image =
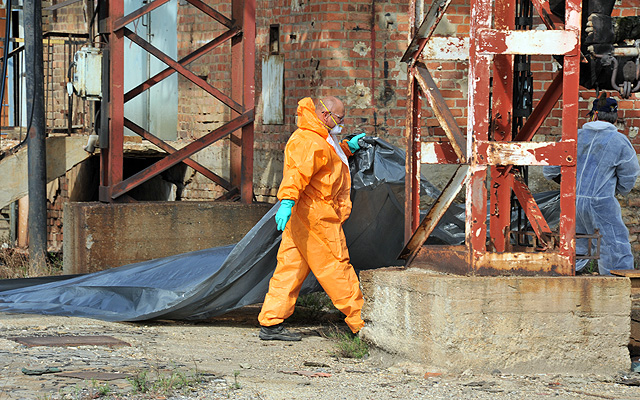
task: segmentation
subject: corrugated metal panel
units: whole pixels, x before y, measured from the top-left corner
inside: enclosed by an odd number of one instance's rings
[[[263,110],[262,114],[263,124],[284,124],[284,55],[270,55],[264,57],[262,61],[262,106]]]
[[[125,117],[161,139],[166,140],[175,140],[177,136],[178,86],[178,74],[173,74],[129,101],[124,105]],[[157,48],[175,60],[178,58],[177,49],[177,0],[172,0],[149,13],[142,16],[135,21],[126,26]],[[124,92],[129,91],[152,76],[166,68],[166,64],[154,57],[141,47],[133,43],[129,39],[125,39],[124,54],[125,69],[124,78]],[[144,6],[148,2],[144,0],[124,0],[125,15]],[[129,130],[125,128],[126,135],[135,135]]]

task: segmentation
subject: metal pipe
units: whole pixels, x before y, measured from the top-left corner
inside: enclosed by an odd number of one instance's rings
[[[29,199],[27,195],[17,201],[18,205],[17,242],[17,247],[25,249],[28,245],[28,225],[29,203]]]
[[[15,201],[10,204],[10,247],[14,247],[16,245],[16,241],[18,236],[18,203],[19,202]]]
[[[615,47],[609,55],[613,56],[626,57],[636,57],[640,55],[640,51],[635,47]],[[590,53],[597,57],[602,57],[606,54],[601,54],[595,53],[595,49],[593,45],[587,47],[587,49]]]
[[[42,38],[42,15],[41,2],[37,0],[26,0],[24,4],[27,104],[29,117],[27,134],[28,138],[28,166],[29,216],[28,220],[29,252],[31,271],[36,272],[45,272],[47,243],[47,211],[46,188],[46,147],[45,143],[46,135],[46,127],[44,107],[44,76]]]
[[[3,47],[2,73],[1,77],[7,77],[7,69],[9,49],[9,45],[10,41],[9,38],[11,34],[11,0],[6,1],[5,31]],[[3,78],[0,87],[0,101],[2,102],[2,106],[0,109],[0,118],[4,113],[4,104],[6,84],[7,79]],[[8,121],[8,114],[7,119]]]

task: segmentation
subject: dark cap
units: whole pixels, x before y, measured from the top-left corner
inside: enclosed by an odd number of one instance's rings
[[[595,112],[617,112],[618,108],[618,104],[616,100],[612,97],[608,97],[603,99],[604,98],[594,100],[592,109],[590,113],[591,115]]]

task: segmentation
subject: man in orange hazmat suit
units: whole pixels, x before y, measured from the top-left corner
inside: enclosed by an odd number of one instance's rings
[[[363,300],[358,278],[350,261],[342,226],[351,213],[350,187],[351,181],[347,158],[360,148],[358,141],[364,134],[357,135],[350,140],[338,141],[336,135],[340,133],[345,114],[343,102],[334,97],[327,97],[315,102],[310,98],[299,100],[297,112],[297,129],[286,143],[283,177],[277,196],[281,203],[275,218],[279,230],[283,230],[282,240],[277,257],[277,266],[273,276],[258,319],[261,326],[259,337],[263,340],[301,340],[300,335],[285,329],[282,324],[293,312],[303,282],[311,271],[337,308],[346,315],[345,321],[353,333],[357,333],[364,325],[361,315]]]

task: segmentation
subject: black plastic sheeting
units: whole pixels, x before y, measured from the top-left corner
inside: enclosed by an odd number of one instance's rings
[[[66,279],[58,278],[48,283],[29,285],[23,281],[13,282],[0,293],[0,311],[86,317],[112,321],[136,321],[152,319],[206,319],[246,305],[262,302],[267,291],[269,282],[276,265],[276,256],[281,237],[273,218],[280,204],[275,204],[238,244],[187,253],[138,263]],[[344,228],[352,263],[357,270],[376,268],[403,264],[396,258],[403,248],[404,234],[404,195],[405,155],[403,151],[377,138],[367,138],[367,142],[350,160],[353,208]],[[454,204],[447,212],[429,239],[433,243],[464,244],[464,207]],[[552,220],[557,211],[557,193],[538,199],[547,218]],[[302,294],[322,290],[311,274],[303,285]],[[435,198],[440,192],[423,178],[421,193]]]

